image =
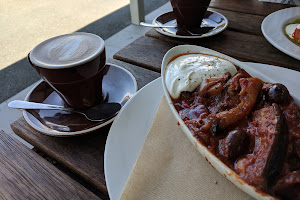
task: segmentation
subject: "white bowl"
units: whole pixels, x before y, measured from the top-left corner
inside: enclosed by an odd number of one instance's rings
[[[173,104],[165,83],[165,73],[166,67],[172,58],[176,56],[181,54],[192,53],[201,53],[213,55],[223,58],[246,70],[251,76],[259,78],[267,82],[276,82],[268,77],[249,67],[245,64],[235,59],[215,51],[205,48],[199,46],[189,45],[180,45],[182,46],[177,46],[169,50],[165,55],[162,62],[161,69],[162,79],[162,83],[165,95],[168,102],[173,113],[180,125],[182,129],[192,143],[214,168],[222,174],[235,185],[242,190],[251,196],[257,199],[266,200],[271,200],[278,199],[269,195],[246,183],[236,172],[232,170],[221,161],[196,139],[182,120],[179,115]]]

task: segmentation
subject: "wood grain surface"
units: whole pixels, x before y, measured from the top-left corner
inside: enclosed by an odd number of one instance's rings
[[[22,116],[21,118],[12,123],[11,126],[14,132],[19,136],[31,144],[40,151],[51,157],[61,164],[65,166],[94,187],[107,194],[104,172],[104,152],[107,135],[110,127],[108,126],[92,133],[76,137],[60,138],[48,136],[42,134],[32,129],[26,122]],[[121,66],[129,70],[136,78],[139,88],[143,87],[146,84],[160,76],[160,74],[158,73],[112,59],[107,62]]]
[[[226,10],[211,8],[210,9],[210,10],[218,12],[224,15],[228,20],[228,25],[227,30],[230,30],[245,33],[253,34],[258,35],[262,35],[261,28],[261,24],[263,20],[265,17],[263,16],[245,13],[242,14],[237,12]]]
[[[276,48],[271,45],[263,36],[254,35],[233,31],[227,30],[217,35],[207,38],[190,40],[184,39],[176,39],[168,37],[158,33],[153,29],[146,33],[146,36],[154,38],[172,43],[179,45],[184,44],[189,44],[201,46],[215,50],[228,55],[239,60],[244,61],[256,62],[284,67],[300,71],[300,62],[296,59],[289,56],[280,51]]]
[[[127,46],[115,54],[113,58],[120,60],[152,70],[159,72],[162,59],[165,53],[171,48],[177,45],[189,44],[201,46],[215,50],[242,61],[256,62],[261,63],[284,67],[300,71],[300,65],[299,61],[285,54],[274,47],[263,37],[261,30],[261,24],[263,20],[268,14],[281,9],[291,7],[291,5],[261,2],[256,0],[212,0],[209,9],[216,11],[223,14],[230,21],[227,29],[221,33],[211,37],[196,39],[183,39],[170,37],[160,34],[153,29],[147,32],[146,37],[142,37]]]
[[[212,0],[209,6],[209,7],[216,8],[233,11],[239,13],[245,13],[266,16],[278,10],[290,7],[292,7],[292,5],[288,5],[276,3],[262,2],[261,2],[257,0]]]
[[[152,70],[156,72],[160,72],[161,62],[165,53],[171,48],[180,43],[177,43],[177,44],[166,41],[159,40],[149,37],[142,36],[118,52],[114,55],[114,58],[129,63],[140,66],[147,69]]]
[[[107,194],[107,190],[105,182],[104,173],[104,151],[105,143],[109,127],[102,128],[101,130],[96,132],[80,136],[74,137],[69,137],[63,138],[47,136],[40,133],[34,130],[28,125],[23,117],[18,120],[12,123],[11,126],[14,132],[19,136],[34,146],[38,150],[53,158],[54,160],[72,170],[73,172],[99,190]]]
[[[159,72],[162,59],[165,53],[171,48],[178,45],[189,44],[201,46],[220,52],[237,59],[243,61],[255,62],[280,66],[300,71],[299,61],[279,51],[266,41],[264,37],[255,35],[251,35],[227,30],[215,36],[209,38],[192,40],[184,39],[175,39],[160,34],[152,29],[146,33],[146,37],[141,37],[118,52],[114,56],[114,58],[136,65]]]
[[[14,138],[3,131],[0,131],[0,160],[1,158],[0,167],[0,199],[99,199],[98,197],[72,179],[68,176],[64,174],[47,161],[18,141]]]

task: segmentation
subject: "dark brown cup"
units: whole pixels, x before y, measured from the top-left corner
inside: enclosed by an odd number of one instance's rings
[[[211,0],[170,0],[171,4],[173,8],[173,11],[175,15],[177,23],[177,26],[180,28],[187,29],[200,27],[201,24],[204,16],[206,12]]]
[[[28,59],[30,63],[37,71],[40,75],[42,79],[50,85],[65,101],[70,107],[77,108],[87,108],[95,105],[103,101],[102,86],[102,82],[103,76],[107,73],[104,69],[106,58],[104,41],[99,36],[88,33],[74,33],[70,34],[58,36],[45,41],[36,46],[28,55]]]

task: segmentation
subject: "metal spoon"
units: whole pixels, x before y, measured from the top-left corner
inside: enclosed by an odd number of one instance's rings
[[[117,103],[102,103],[95,106],[86,110],[82,109],[76,109],[68,107],[46,104],[30,102],[26,101],[16,100],[11,102],[7,105],[11,108],[22,109],[38,109],[57,110],[61,110],[65,111],[78,113],[84,115],[88,120],[93,121],[100,122],[105,121],[112,118],[113,117],[118,114],[118,113],[121,108],[121,104]]]
[[[185,29],[179,28],[175,25],[168,25],[152,24],[141,22],[140,25],[148,27],[157,28],[174,28],[179,29],[175,33],[176,34],[183,36],[199,36],[209,32],[217,27],[209,27],[207,23],[203,21],[201,27],[196,27],[188,29]],[[174,34],[172,31],[164,30],[171,33],[172,34]]]
[[[140,22],[141,27],[142,26],[156,28],[177,28],[177,26],[175,25],[165,25],[153,24],[142,22]]]

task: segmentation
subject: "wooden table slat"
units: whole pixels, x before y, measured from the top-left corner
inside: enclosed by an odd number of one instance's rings
[[[210,8],[210,10],[218,12],[224,15],[228,20],[229,21],[228,24],[227,30],[229,30],[246,33],[258,35],[262,35],[261,28],[261,24],[263,20],[266,17],[252,14],[248,14],[246,13],[242,15],[239,13],[232,11],[224,10],[220,9]]]
[[[94,194],[60,171],[47,161],[21,143],[11,136],[0,130],[0,156],[1,160],[0,165],[1,170],[0,173],[0,199],[100,199]]]
[[[266,16],[278,10],[290,7],[294,7],[291,5],[281,4],[277,3],[263,2],[256,0],[212,0],[209,7],[222,9],[224,10],[228,10],[236,12],[245,13],[263,16]]]
[[[23,117],[22,117],[11,124],[12,130],[19,136],[34,146],[38,150],[53,158],[59,163],[65,166],[73,171],[73,172],[99,190],[106,194],[107,194],[107,190],[105,182],[104,173],[104,165],[103,167],[104,160],[103,156],[105,143],[109,127],[107,127],[101,131],[91,134],[81,136],[73,137],[62,138],[47,136],[40,133],[34,130],[28,125]]]
[[[175,39],[161,35],[152,29],[146,33],[147,37],[141,37],[126,47],[115,54],[114,58],[149,69],[159,72],[162,59],[165,53],[171,48],[177,45],[190,44],[201,46],[215,50],[242,61],[256,62],[280,66],[300,71],[299,61],[283,53],[275,48],[265,40],[265,38],[261,36],[251,35],[231,31],[227,30],[220,34],[209,38],[192,40]]]
[[[162,59],[164,54],[171,48],[175,46],[175,44],[163,41],[155,40],[157,39],[142,36],[127,46],[125,47],[114,55],[114,58],[125,62],[140,66],[144,68],[158,72],[160,72],[160,68]]]
[[[189,44],[201,46],[215,50],[225,54],[242,61],[246,61],[255,62],[274,65],[284,67],[295,70],[300,71],[300,62],[296,59],[287,55],[280,51],[269,43],[263,36],[255,35],[251,35],[243,33],[227,30],[217,35],[208,38],[191,40],[180,40],[168,37],[158,33],[153,29],[146,33],[147,36],[172,43],[179,44]]]

